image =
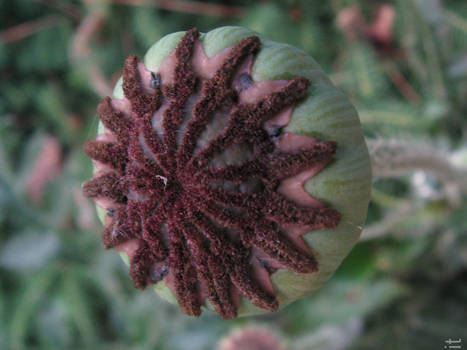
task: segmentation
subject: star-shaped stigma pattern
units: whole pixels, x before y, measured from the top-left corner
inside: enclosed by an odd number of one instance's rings
[[[135,286],[139,289],[162,280],[172,289],[182,310],[189,315],[200,315],[202,305],[206,298],[223,318],[236,317],[239,295],[248,298],[254,305],[271,311],[278,309],[278,301],[272,290],[265,288],[254,273],[251,261],[256,251],[275,262],[279,266],[300,273],[313,273],[319,268],[310,249],[299,249],[284,229],[288,225],[298,225],[312,229],[336,227],[341,217],[336,210],[322,205],[312,207],[299,205],[277,191],[281,182],[319,164],[326,164],[337,150],[334,142],[317,140],[304,149],[293,152],[280,150],[276,142],[282,131],[264,127],[265,123],[286,108],[292,107],[307,94],[309,81],[302,77],[291,79],[279,90],[269,93],[255,101],[240,102],[239,90],[246,90],[253,82],[248,74],[238,74],[239,67],[258,52],[261,43],[258,37],[249,37],[237,43],[210,77],[199,77],[192,66],[192,57],[199,34],[195,28],[185,34],[174,51],[175,65],[171,84],[164,84],[159,74],[151,73],[150,81],[144,85],[138,58],[131,55],[126,61],[123,73],[123,90],[127,107],[116,108],[115,100],[104,98],[97,109],[107,135],[85,143],[85,152],[96,162],[98,170],[93,178],[82,186],[86,196],[106,202],[107,215],[102,244],[107,248],[120,247],[131,242],[134,248],[130,257],[130,274]],[[205,132],[215,118],[223,118],[222,127],[206,139]],[[243,157],[230,161],[225,154],[230,150],[242,150]]]

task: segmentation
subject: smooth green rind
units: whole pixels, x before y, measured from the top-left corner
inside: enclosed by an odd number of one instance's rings
[[[180,31],[166,35],[154,44],[147,52],[144,57],[143,61],[147,69],[155,73],[164,59],[174,50],[178,43],[185,33],[184,31]]]
[[[123,82],[123,76],[121,76],[118,80],[114,88],[112,98],[121,99],[125,98],[124,97],[123,86],[122,88]]]
[[[321,287],[332,275],[359,238],[366,215],[371,189],[371,172],[370,161],[357,112],[345,96],[336,89],[317,63],[302,51],[288,45],[271,43],[269,40],[258,55],[253,68],[253,76],[255,80],[289,79],[299,75],[308,78],[311,84],[307,98],[296,106],[286,130],[297,134],[311,136],[324,140],[336,141],[338,146],[337,151],[332,162],[321,171],[305,183],[305,190],[311,195],[341,212],[341,221],[337,228],[311,231],[303,236],[313,252],[319,264],[319,270],[312,274],[299,274],[285,270],[279,270],[271,276],[281,304],[286,304]]]
[[[211,57],[220,51],[235,44],[242,39],[257,34],[262,42],[261,50],[257,55],[252,68],[252,76],[255,81],[266,80],[289,79],[298,76],[303,76],[309,79],[311,83],[307,97],[296,106],[286,130],[297,134],[311,136],[324,140],[332,140],[337,142],[338,148],[332,162],[305,183],[305,190],[311,195],[326,204],[338,210],[341,214],[340,224],[336,228],[311,231],[303,236],[318,261],[319,270],[311,274],[299,274],[286,270],[279,270],[270,277],[277,294],[281,307],[320,288],[332,275],[359,238],[365,218],[370,197],[371,181],[370,161],[357,112],[346,97],[334,86],[315,60],[302,51],[289,45],[274,42],[248,29],[241,27],[220,27],[200,36],[207,56]],[[175,48],[185,32],[176,32],[163,37],[149,49],[143,60],[147,69],[156,72],[161,63]],[[237,315],[246,316],[268,312],[252,305],[248,299],[241,298]],[[155,290],[167,301],[177,304],[176,296],[162,281],[154,285]],[[113,98],[124,98],[120,79],[115,86]],[[105,211],[97,209],[101,220],[105,215]],[[212,310],[212,306],[206,301],[206,307]]]

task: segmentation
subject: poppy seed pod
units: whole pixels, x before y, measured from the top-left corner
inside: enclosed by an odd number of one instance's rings
[[[141,61],[134,55],[126,60],[121,81],[117,83],[112,97],[103,98],[97,110],[101,121],[97,138],[86,143],[85,151],[95,164],[94,177],[83,185],[85,195],[94,199],[105,227],[102,235],[104,247],[118,249],[127,261],[135,288],[143,288],[152,285],[162,297],[178,305],[185,314],[200,316],[203,307],[214,310],[225,318],[272,311],[316,290],[330,277],[359,238],[369,202],[371,182],[370,162],[357,113],[346,97],[336,89],[316,62],[305,53],[289,45],[276,43],[243,27],[222,27],[203,34],[194,29],[167,35],[152,46]]]

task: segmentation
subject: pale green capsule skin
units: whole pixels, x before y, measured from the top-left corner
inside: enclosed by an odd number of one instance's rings
[[[323,169],[305,183],[305,189],[310,195],[340,212],[341,220],[337,228],[314,230],[302,236],[318,261],[319,271],[309,274],[301,274],[285,270],[278,270],[270,276],[281,307],[320,288],[333,274],[344,258],[359,239],[366,216],[370,195],[372,179],[370,161],[357,112],[346,96],[335,87],[315,60],[304,52],[292,46],[272,41],[262,35],[245,28],[228,26],[215,29],[199,36],[208,58],[226,48],[234,45],[242,39],[254,35],[259,36],[262,46],[255,59],[252,69],[253,81],[287,79],[302,76],[310,80],[311,84],[306,98],[300,101],[295,107],[290,121],[285,130],[296,134],[316,137],[321,140],[329,140],[336,141],[338,146],[332,161]],[[162,62],[175,48],[185,32],[176,32],[163,37],[148,50],[144,58],[144,64],[149,71],[156,72]],[[251,304],[248,299],[242,297],[238,311],[238,316],[253,315],[268,312]],[[154,284],[155,291],[168,301],[177,304],[176,297],[162,281]],[[121,78],[116,84],[113,94],[113,98],[124,98]],[[99,216],[103,222],[106,214],[102,209],[98,208]],[[128,264],[128,257],[122,252],[122,256]],[[212,309],[207,300],[205,307]],[[100,123],[99,132],[103,129]]]

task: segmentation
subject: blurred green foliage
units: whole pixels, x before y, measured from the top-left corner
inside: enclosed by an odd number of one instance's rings
[[[125,58],[130,52],[142,56],[151,44],[167,33],[197,26],[202,31],[229,24],[247,26],[276,40],[292,44],[311,54],[330,75],[332,80],[351,98],[359,111],[366,135],[376,137],[397,137],[430,141],[447,151],[465,146],[467,107],[467,2],[455,0],[402,0],[384,2],[396,12],[388,40],[370,28],[377,18],[380,1],[348,0],[318,1],[299,0],[250,2],[245,0],[222,1],[222,5],[241,7],[241,12],[207,15],[161,9],[157,7],[92,1],[0,0],[0,254],[0,349],[211,349],[233,328],[259,322],[273,330],[294,349],[441,349],[448,338],[467,340],[467,204],[464,199],[454,204],[442,196],[422,195],[424,186],[436,193],[440,186],[435,180],[418,182],[410,175],[395,179],[375,179],[373,197],[367,222],[373,227],[408,200],[417,206],[394,225],[389,225],[382,238],[360,242],[329,283],[319,292],[271,315],[220,322],[216,315],[206,313],[198,319],[189,318],[148,290],[141,292],[133,289],[124,264],[117,253],[103,250],[98,233],[101,229],[91,204],[80,195],[80,184],[91,175],[91,163],[82,153],[82,144],[95,133],[97,123],[95,109],[99,99],[95,84],[87,69],[91,65],[98,66],[106,80],[115,82]],[[89,51],[73,60],[73,40],[83,20],[97,13],[104,22],[90,39]],[[41,154],[58,154],[58,162],[40,167]],[[36,195],[31,191],[32,182],[42,189]],[[345,28],[345,16],[354,20]],[[42,172],[50,177],[42,180]]]

